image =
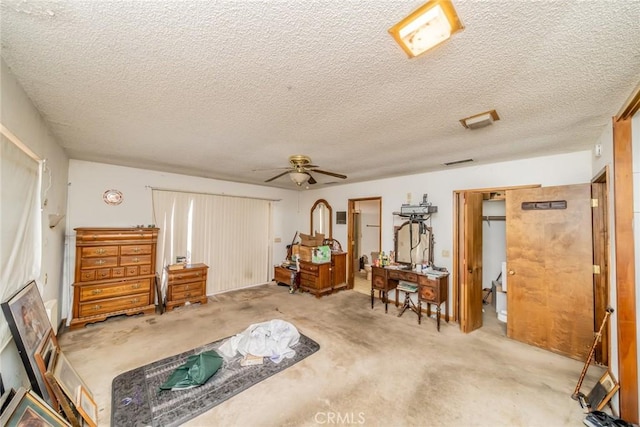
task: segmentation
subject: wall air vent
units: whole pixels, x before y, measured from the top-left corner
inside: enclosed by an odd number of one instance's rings
[[[463,159],[465,160],[461,160],[449,162],[444,163],[445,166],[450,166],[455,165],[472,162],[475,161],[472,159]]]

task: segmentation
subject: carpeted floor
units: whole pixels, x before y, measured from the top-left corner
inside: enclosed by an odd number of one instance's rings
[[[409,312],[398,318],[392,304],[387,315],[379,300],[372,310],[369,296],[351,290],[317,298],[307,294],[289,294],[288,288],[269,284],[210,297],[209,304],[185,307],[160,315],[122,316],[59,335],[61,349],[91,389],[99,409],[99,426],[118,425],[110,420],[112,380],[122,373],[243,331],[250,324],[278,318],[290,322],[321,346],[321,350],[291,367],[256,384],[184,424],[188,426],[306,426],[354,424],[373,426],[579,426],[584,418],[580,405],[570,398],[584,363],[508,339],[496,328],[483,328],[470,334],[462,334],[457,323],[442,323],[441,331],[437,333],[434,319],[423,318],[422,325],[418,325],[416,314]],[[592,366],[582,388],[588,392],[602,371]]]
[[[295,357],[275,363],[265,357],[263,365],[241,367],[242,355],[238,354],[229,360],[225,359],[219,370],[202,386],[181,391],[160,390],[160,386],[164,383],[174,370],[183,364],[190,355],[212,350],[220,354],[219,347],[225,342],[226,338],[141,367],[124,373],[115,378],[112,385],[111,422],[117,426],[178,426],[269,377],[297,363],[317,351],[320,346],[314,341],[301,333],[299,342],[291,349],[295,350]]]

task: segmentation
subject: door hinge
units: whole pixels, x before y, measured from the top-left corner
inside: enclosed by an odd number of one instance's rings
[[[601,269],[599,265],[593,265],[593,274],[599,274],[601,273]]]
[[[598,199],[591,199],[591,207],[594,208],[599,206],[599,202]]]

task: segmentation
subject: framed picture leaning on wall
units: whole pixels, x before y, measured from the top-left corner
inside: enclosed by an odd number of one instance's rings
[[[35,357],[36,350],[40,348],[42,341],[48,338],[52,330],[43,301],[35,281],[31,281],[1,304],[3,312],[29,379],[32,389],[50,405],[55,405],[47,389],[45,380],[38,367]]]
[[[39,426],[66,427],[71,425],[65,420],[34,393],[23,388],[20,388],[12,399],[8,406],[0,417],[0,425],[9,427],[30,426]]]

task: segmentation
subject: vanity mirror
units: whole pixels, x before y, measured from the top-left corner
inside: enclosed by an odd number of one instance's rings
[[[417,264],[424,264],[433,265],[433,240],[432,229],[426,225],[423,221],[407,221],[395,229],[395,261],[399,263],[413,266]]]
[[[319,199],[313,205],[310,212],[310,224],[311,234],[320,233],[324,234],[326,239],[332,239],[332,209],[328,202],[323,199]]]

